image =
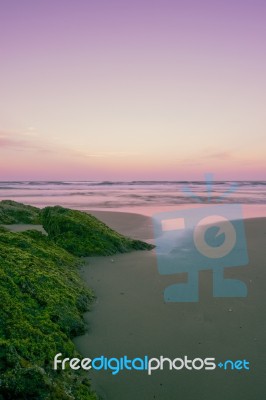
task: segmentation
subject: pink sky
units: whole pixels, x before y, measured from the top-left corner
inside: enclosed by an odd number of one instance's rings
[[[122,1],[52,1],[40,2],[25,0],[14,5],[12,0],[1,6],[0,21],[1,52],[0,77],[1,96],[0,119],[0,180],[49,179],[202,179],[205,172],[214,172],[216,179],[266,179],[266,111],[266,55],[265,51],[266,31],[266,3],[261,1],[185,1],[164,0],[126,2]]]

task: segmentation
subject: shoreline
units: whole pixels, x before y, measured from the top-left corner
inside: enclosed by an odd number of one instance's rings
[[[235,400],[241,389],[243,393],[242,400],[249,400],[254,397],[262,398],[264,394],[262,385],[264,373],[266,323],[264,317],[266,271],[263,265],[266,231],[266,218],[253,218],[244,220],[246,228],[250,262],[248,266],[225,268],[225,277],[244,281],[248,288],[248,296],[244,298],[214,298],[212,294],[212,271],[199,271],[200,299],[198,303],[164,303],[163,291],[169,284],[186,282],[186,273],[161,276],[158,271],[156,261],[156,250],[146,251],[134,251],[129,253],[90,257],[86,258],[87,263],[80,269],[80,276],[87,286],[93,289],[96,295],[96,300],[89,312],[84,315],[88,328],[86,334],[73,339],[76,348],[83,357],[95,358],[101,355],[118,358],[126,355],[130,358],[147,356],[176,358],[187,356],[191,358],[202,357],[214,357],[218,360],[233,359],[248,359],[252,365],[253,371],[234,371],[230,373],[218,369],[209,373],[205,371],[155,371],[150,377],[143,371],[122,371],[113,377],[108,371],[92,372],[88,375],[92,382],[92,388],[105,400],[115,400],[119,398],[148,400],[153,399],[167,400],[203,398],[207,400]],[[148,217],[138,214],[90,210],[89,212],[123,235],[149,242],[153,240],[152,220]],[[21,231],[25,228],[43,229],[41,225],[12,224],[8,226],[15,232]]]
[[[110,357],[141,357],[147,354],[152,357],[163,356],[173,358],[187,355],[191,357],[215,357],[219,359],[248,359],[253,367],[253,371],[228,373],[218,370],[212,371],[211,375],[204,371],[157,371],[149,377],[142,371],[123,371],[114,377],[107,371],[91,372],[92,386],[104,399],[113,400],[124,398],[131,400],[136,398],[151,399],[174,400],[179,397],[188,399],[199,398],[222,400],[235,400],[241,389],[243,393],[242,400],[250,400],[251,397],[262,398],[263,367],[264,341],[266,330],[266,324],[263,319],[265,298],[263,281],[266,280],[266,271],[262,267],[264,238],[266,234],[266,218],[252,218],[245,221],[250,259],[249,266],[226,268],[225,277],[243,280],[248,285],[248,298],[212,298],[212,271],[200,271],[200,301],[196,303],[163,303],[163,289],[170,284],[185,281],[186,273],[165,276],[159,275],[156,263],[155,250],[115,255],[111,257],[88,257],[88,264],[82,268],[81,277],[95,292],[97,299],[90,312],[84,315],[89,328],[86,334],[73,340],[82,356],[91,358],[103,355]],[[148,240],[149,231],[146,217],[141,221],[140,215],[134,227],[127,225],[128,213],[106,213],[100,217],[113,228],[126,235],[135,230],[136,238]]]
[[[8,200],[0,204],[1,235],[0,239],[1,278],[0,287],[2,296],[1,319],[0,327],[2,344],[0,369],[1,375],[0,397],[9,398],[39,398],[50,397],[63,399],[71,397],[79,399],[96,400],[95,392],[91,392],[91,386],[87,376],[83,372],[65,368],[58,374],[52,366],[55,355],[61,353],[72,358],[78,353],[72,340],[75,336],[83,334],[86,330],[83,314],[89,310],[94,296],[92,290],[86,287],[79,274],[83,257],[90,255],[108,255],[136,250],[153,249],[152,245],[141,241],[128,238],[114,231],[92,215],[60,207],[48,207],[43,210]]]
[[[149,240],[153,238],[149,236],[151,236],[153,231],[153,227],[151,215],[149,213],[143,214],[138,212],[124,211],[118,211],[98,209],[97,210],[91,209],[80,210],[73,208],[70,209],[83,212],[94,216],[114,230],[115,230],[124,235],[127,236],[144,240]],[[46,234],[46,232],[41,224],[33,224],[17,223],[15,224],[0,224],[2,226],[15,232],[22,232],[27,230],[34,229]],[[247,216],[243,215],[243,221],[260,220],[266,219],[266,215],[251,216]],[[168,209],[163,211],[173,211],[177,209]],[[129,228],[128,224],[132,224]],[[132,215],[134,218],[133,220]]]
[[[151,218],[153,214],[164,212],[191,209],[198,207],[206,207],[218,205],[220,204],[218,203],[201,204],[195,203],[183,203],[185,204],[167,205],[159,205],[140,206],[117,208],[119,209],[111,208],[92,208],[86,207],[80,210],[84,212],[99,213],[118,213],[140,215]],[[242,211],[242,215],[243,219],[266,218],[266,204],[240,204]],[[239,204],[237,203],[225,203],[224,205],[229,207],[230,205]]]

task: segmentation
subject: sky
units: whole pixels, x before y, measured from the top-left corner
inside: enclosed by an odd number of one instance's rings
[[[188,179],[203,180],[205,173],[213,173],[216,179],[266,180],[266,45],[266,0],[183,0],[45,0],[0,0],[0,180],[83,180]]]

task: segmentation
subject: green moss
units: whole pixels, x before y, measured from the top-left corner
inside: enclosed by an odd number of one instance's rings
[[[13,233],[0,229],[0,289],[1,297],[0,320],[0,374],[1,378],[0,395],[5,399],[69,399],[96,399],[95,395],[91,394],[88,382],[82,373],[73,372],[72,370],[56,371],[52,370],[52,362],[55,354],[61,353],[66,357],[74,357],[76,353],[71,337],[84,333],[85,327],[82,315],[88,308],[93,297],[92,292],[85,288],[79,277],[77,270],[78,260],[64,250],[55,245],[49,238],[36,231],[30,231],[22,233]]]
[[[55,207],[47,207],[42,210],[41,216],[44,229],[48,232],[49,237],[55,241],[58,245],[73,254],[77,256],[108,255],[116,253],[122,253],[134,250],[145,250],[153,248],[154,246],[141,241],[128,238],[116,232],[93,216],[89,214],[57,206]]]
[[[1,297],[0,318],[0,399],[13,400],[96,400],[96,395],[91,392],[89,382],[83,373],[69,369],[54,371],[52,367],[54,357],[58,352],[69,358],[77,356],[71,337],[84,333],[85,329],[83,314],[88,309],[93,297],[92,292],[84,286],[79,276],[77,268],[81,261],[75,256],[106,255],[140,249],[152,249],[152,245],[125,237],[111,229],[94,217],[88,214],[59,207],[48,207],[42,210],[8,200],[0,202],[0,224],[13,224],[17,223],[34,224],[43,224],[48,236],[34,230],[17,233],[13,233],[0,226],[0,293]]]
[[[40,211],[38,208],[27,205],[22,204],[11,200],[4,200],[0,202],[0,224],[15,224],[19,223],[32,224],[39,224],[40,220],[39,215],[40,215]]]

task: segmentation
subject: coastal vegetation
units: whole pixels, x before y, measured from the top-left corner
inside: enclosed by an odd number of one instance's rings
[[[52,362],[56,353],[61,352],[67,357],[73,357],[76,353],[71,337],[84,333],[85,327],[82,315],[88,309],[93,296],[92,292],[84,286],[77,272],[78,260],[64,250],[55,245],[49,238],[37,231],[29,231],[21,233],[8,232],[2,228],[0,232],[0,293],[1,297],[0,320],[0,373],[1,379],[0,398],[5,399],[66,399],[97,399],[94,395],[90,393],[89,382],[85,375],[74,373],[70,370],[56,371],[52,370]]]
[[[0,293],[1,297],[0,320],[0,400],[36,400],[96,400],[97,396],[91,390],[87,374],[69,369],[54,371],[53,366],[53,358],[58,352],[69,358],[78,357],[72,338],[85,332],[86,328],[83,318],[83,313],[88,310],[94,296],[91,290],[84,285],[77,270],[83,261],[76,256],[105,255],[137,249],[148,249],[153,247],[145,243],[127,238],[117,233],[95,218],[82,212],[69,210],[61,207],[48,207],[43,210],[10,201],[0,202],[0,221],[2,225],[15,224],[30,224],[42,223],[48,235],[32,230],[21,232],[12,232],[0,225]]]
[[[41,217],[43,226],[52,240],[61,247],[73,254],[77,256],[111,255],[117,253],[122,253],[134,250],[144,250],[151,249],[155,246],[141,241],[128,238],[116,232],[92,215],[79,211],[68,209],[58,206],[54,207],[47,207],[42,210]]]
[[[32,206],[26,205],[10,200],[4,200],[0,202],[0,224],[15,224],[19,223],[20,224],[40,224],[40,209]]]

